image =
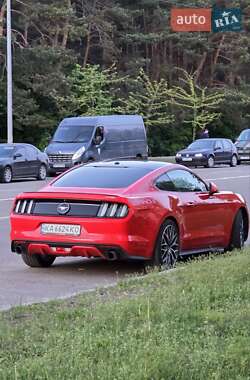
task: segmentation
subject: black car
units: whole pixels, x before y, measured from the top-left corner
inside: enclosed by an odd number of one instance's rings
[[[0,144],[0,181],[6,183],[10,183],[13,178],[33,177],[39,180],[45,180],[47,175],[48,165],[48,156],[35,147],[29,144]]]
[[[239,163],[242,161],[250,161],[250,129],[246,129],[242,131],[240,135],[237,139],[235,143],[236,148],[237,148],[239,159]]]
[[[181,151],[176,154],[176,162],[179,164],[183,164],[189,166],[202,166],[211,168],[216,164],[228,164],[233,167],[233,166],[237,166],[238,160],[238,155],[237,150],[235,146],[231,140],[220,138],[207,138],[205,139],[200,139],[195,141],[185,149]]]

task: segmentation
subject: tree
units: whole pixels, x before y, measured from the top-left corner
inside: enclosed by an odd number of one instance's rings
[[[97,65],[86,65],[84,68],[77,64],[68,78],[69,85],[70,87],[68,93],[70,94],[64,98],[55,96],[56,101],[59,105],[61,115],[66,116],[72,115],[76,116],[107,115],[120,112],[119,101],[119,96],[115,96],[119,91],[119,85],[123,82],[125,78],[119,78],[115,66],[107,69],[103,70]]]
[[[220,117],[220,113],[217,111],[220,104],[224,98],[224,93],[216,91],[209,93],[206,87],[201,87],[196,83],[195,78],[195,74],[191,75],[184,70],[182,70],[184,75],[181,80],[184,86],[173,86],[169,92],[171,99],[171,103],[176,106],[188,110],[187,117],[183,122],[192,125],[192,134],[193,142],[196,138],[198,128],[203,128],[211,123]]]
[[[162,79],[159,81],[151,80],[147,74],[141,69],[138,77],[134,80],[134,84],[135,90],[129,94],[128,98],[125,101],[125,108],[128,113],[137,114],[143,116],[144,120],[147,130],[155,127],[156,126],[161,127],[165,127],[173,121],[173,117],[170,113],[168,98],[169,96],[168,91],[168,84],[166,80]]]

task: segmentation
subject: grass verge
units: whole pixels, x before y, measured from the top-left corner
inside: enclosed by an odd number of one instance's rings
[[[242,253],[235,252],[231,255],[223,255],[193,262],[187,265],[181,264],[174,271],[150,274],[139,281],[133,278],[121,282],[115,287],[80,296],[69,300],[16,308],[0,314],[0,379],[54,379],[109,379],[127,379],[131,380],[150,379],[250,379],[250,249]]]
[[[165,157],[150,157],[149,160],[152,161],[168,162],[169,163],[176,163],[175,158],[175,156],[167,156]]]

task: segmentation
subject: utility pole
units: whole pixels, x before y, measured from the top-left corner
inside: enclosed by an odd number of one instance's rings
[[[11,0],[7,0],[7,137],[8,143],[13,143],[13,89],[12,68],[12,35],[11,14]]]

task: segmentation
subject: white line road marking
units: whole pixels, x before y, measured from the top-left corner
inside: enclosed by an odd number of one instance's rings
[[[5,220],[9,219],[9,216],[4,216],[6,217],[0,217],[0,220]]]
[[[223,180],[238,179],[243,179],[250,178],[250,176],[239,176],[235,177],[229,177],[213,178],[208,178],[205,180],[212,181],[219,180]]]
[[[8,198],[4,199],[0,199],[0,202],[11,201],[12,201],[16,198]]]

